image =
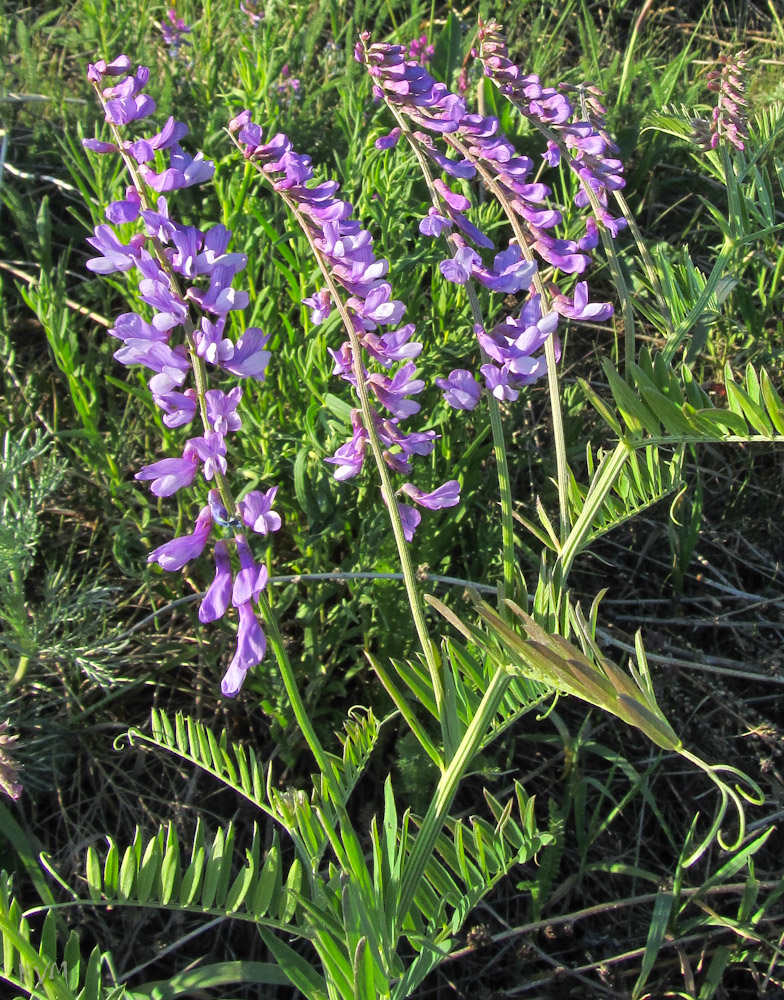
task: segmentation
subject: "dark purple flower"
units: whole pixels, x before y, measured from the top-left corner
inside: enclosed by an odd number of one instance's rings
[[[395,127],[387,134],[376,139],[374,144],[377,149],[382,150],[387,150],[393,148],[397,143],[402,133],[401,129],[399,127]]]

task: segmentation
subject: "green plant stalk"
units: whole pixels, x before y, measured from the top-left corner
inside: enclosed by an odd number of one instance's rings
[[[493,677],[449,765],[441,776],[403,872],[397,910],[396,927],[398,931],[410,910],[428,861],[446,821],[458,787],[479,747],[484,740],[512,678],[504,669],[500,668]]]
[[[381,487],[393,530],[412,616],[428,669],[437,705],[441,706],[443,699],[443,688],[438,660],[426,626],[423,607],[393,488],[374,421],[362,361],[362,348],[342,298],[329,270],[297,205],[281,191],[280,196],[299,224],[308,242],[350,339],[356,387],[365,426],[381,482]]]
[[[514,594],[516,561],[514,547],[514,525],[510,478],[499,402],[492,394],[487,393],[497,470],[502,517],[502,567],[503,593],[499,592],[499,604],[503,614],[507,613],[503,598]],[[441,199],[435,188],[428,163],[406,121],[396,108],[387,104],[414,153],[428,188],[434,208],[440,209]],[[474,324],[484,327],[484,322],[476,290],[470,281],[465,285]],[[483,363],[487,363],[490,359],[480,346],[480,352]],[[451,238],[447,235],[446,240],[451,253],[452,247]]]

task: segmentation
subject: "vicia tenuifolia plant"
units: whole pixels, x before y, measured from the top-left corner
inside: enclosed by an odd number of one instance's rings
[[[137,279],[140,299],[151,308],[150,320],[132,312],[119,315],[109,333],[124,344],[113,356],[124,365],[142,365],[153,372],[148,387],[167,427],[176,428],[199,420],[202,432],[187,439],[180,458],[166,457],[142,468],[135,478],[151,482],[151,493],[168,498],[200,476],[215,487],[208,491],[192,532],[158,546],[148,559],[173,572],[200,556],[214,536],[215,579],[200,604],[199,617],[204,624],[225,617],[231,604],[238,615],[237,649],[220,685],[225,696],[237,695],[247,671],[263,659],[267,643],[254,607],[266,585],[268,569],[257,562],[243,527],[264,536],[281,528],[281,518],[272,508],[277,488],[250,492],[236,504],[227,476],[227,437],[243,427],[238,409],[244,390],[237,384],[228,391],[209,387],[208,374],[262,381],[270,358],[265,333],[251,327],[235,342],[224,335],[228,313],[248,305],[248,293],[233,288],[234,277],[246,267],[246,255],[228,251],[231,233],[220,223],[204,231],[178,223],[168,207],[172,192],[211,180],[215,166],[200,152],[191,157],[180,145],[188,126],[170,117],[159,132],[140,136],[137,127],[155,111],[155,101],[145,90],[150,70],[141,66],[132,74],[129,58],[121,56],[108,64],[102,60],[90,66],[88,77],[101,104],[112,137],[110,141],[86,139],[83,144],[94,153],[121,157],[130,182],[123,199],[106,206],[107,224],[98,225],[89,243],[101,255],[86,262],[89,270],[101,275],[130,271]],[[117,229],[130,225],[138,229],[125,243],[118,237]],[[232,548],[238,565],[232,571]]]
[[[765,375],[727,386],[732,410],[718,410],[686,368],[677,373],[659,356],[636,351],[630,301],[613,242],[627,229],[642,243],[623,196],[623,167],[596,87],[548,86],[513,63],[500,24],[479,26],[477,58],[491,84],[517,110],[529,133],[524,146],[429,72],[434,53],[422,38],[407,48],[361,36],[354,53],[371,78],[381,134],[374,157],[405,158],[430,197],[419,234],[444,242],[436,279],[467,301],[473,355],[440,371],[433,336],[419,317],[407,316],[393,254],[379,255],[371,231],[307,152],[242,109],[226,128],[240,153],[226,169],[245,170],[241,195],[252,200],[254,176],[300,229],[280,235],[316,264],[321,279],[298,300],[308,337],[343,328],[328,350],[350,402],[346,441],[324,459],[337,482],[363,478],[389,518],[413,625],[406,659],[387,660],[383,647],[365,653],[395,710],[381,722],[371,709],[351,709],[335,747],[326,746],[303,697],[267,596],[268,569],[259,559],[266,538],[282,527],[274,506],[277,484],[242,494],[232,486],[245,470],[230,468],[230,446],[246,429],[253,393],[275,363],[268,334],[253,326],[234,338],[251,295],[234,284],[248,264],[221,223],[187,226],[176,220],[176,191],[213,180],[213,162],[184,150],[188,126],[169,117],[156,131],[148,71],[123,56],[88,68],[108,132],[84,143],[94,154],[117,158],[128,177],[124,196],[110,204],[89,242],[98,253],[86,266],[97,275],[127,274],[142,305],[112,321],[118,362],[148,369],[150,394],[165,427],[184,435],[179,455],[156,455],[135,474],[160,499],[191,489],[198,499],[194,530],[159,544],[148,561],[175,572],[211,549],[215,575],[198,608],[202,623],[237,617],[237,650],[220,683],[223,694],[232,698],[271,646],[289,705],[312,759],[313,783],[286,789],[270,763],[190,717],[154,710],[151,729],[131,729],[125,740],[171,754],[231,788],[253,809],[259,825],[244,845],[230,823],[209,838],[200,819],[191,845],[181,844],[173,827],[87,852],[86,893],[72,890],[74,904],[153,906],[255,924],[274,962],[201,968],[201,986],[223,986],[232,973],[262,988],[283,984],[312,1000],[404,1000],[460,946],[460,932],[473,907],[518,864],[528,864],[554,837],[538,830],[534,802],[517,780],[496,796],[486,780],[471,816],[458,813],[454,800],[465,775],[485,769],[491,744],[538,707],[552,710],[559,693],[579,698],[643,733],[665,754],[681,756],[707,771],[722,799],[706,833],[692,826],[678,861],[680,874],[714,844],[746,851],[742,800],[757,792],[736,769],[700,761],[684,747],[657,704],[641,632],[627,671],[610,660],[599,640],[600,592],[586,613],[569,589],[574,561],[600,536],[681,489],[686,450],[700,443],[773,439],[784,424],[784,409]],[[501,579],[480,581],[493,603],[472,591],[472,618],[424,591],[413,566],[424,518],[448,517],[465,499],[453,470],[438,473],[436,422],[423,400],[447,420],[486,419],[491,428],[501,510]],[[568,452],[561,417],[561,341],[567,328],[615,321],[613,305],[588,289],[589,266],[608,260],[620,304],[625,360],[605,358],[606,393],[585,382],[578,387],[613,434],[609,449],[588,445],[583,466]],[[520,512],[513,494],[504,426],[534,383],[547,380],[557,472],[557,524],[539,501],[534,520]],[[384,724],[400,725],[432,764],[434,786],[420,816],[413,813],[389,775],[369,820],[352,798]],[[738,81],[729,74],[715,132],[734,149],[742,132]],[[540,547],[541,561],[532,599],[520,574],[515,518]],[[567,168],[574,180],[574,203],[555,207],[546,172]],[[498,203],[495,229],[480,224],[479,198]],[[727,835],[721,829],[729,805],[737,809],[737,827]],[[498,308],[498,296],[518,298],[506,316]],[[432,369],[443,403],[422,376]],[[3,907],[11,891],[0,883]]]

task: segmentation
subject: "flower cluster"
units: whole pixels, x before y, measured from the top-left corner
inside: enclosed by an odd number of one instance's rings
[[[191,44],[183,37],[193,31],[192,27],[187,25],[183,18],[178,16],[175,9],[171,8],[165,13],[169,23],[163,22],[161,25],[161,30],[163,37],[164,43],[169,46],[169,55],[173,58],[178,58],[180,53],[180,49],[183,45],[187,46]]]
[[[625,185],[622,162],[617,158],[618,148],[608,134],[605,119],[607,111],[598,99],[602,92],[590,84],[579,87],[563,84],[558,88],[543,87],[537,74],[524,75],[520,69],[509,57],[506,40],[501,26],[495,22],[479,23],[480,57],[486,74],[497,84],[502,94],[509,97],[520,111],[548,136],[547,149],[543,156],[548,165],[555,167],[562,158],[578,177],[582,188],[575,198],[575,204],[582,209],[590,205],[589,191],[593,194],[598,205],[598,219],[613,237],[627,224],[625,219],[612,217],[608,209],[608,192],[618,190]],[[587,221],[586,237],[581,243],[581,249],[592,249],[596,244],[596,220],[590,216]],[[578,105],[574,105],[566,94],[578,95]]]
[[[246,158],[256,164],[298,218],[332,285],[305,299],[315,325],[323,323],[336,305],[367,356],[383,370],[371,371],[355,356],[349,339],[338,350],[330,349],[336,373],[357,388],[359,377],[388,417],[371,407],[373,429],[383,449],[383,460],[395,473],[410,475],[413,456],[430,454],[438,436],[434,431],[404,433],[399,422],[420,411],[420,404],[413,398],[425,388],[413,361],[422,351],[422,344],[411,339],[416,329],[412,323],[398,326],[406,309],[402,301],[393,298],[391,285],[385,280],[389,267],[388,259],[375,257],[372,235],[351,218],[354,206],[337,196],[339,185],[335,180],[307,185],[315,179],[310,157],[296,152],[287,136],[278,134],[263,144],[261,127],[253,123],[247,110],[230,121],[229,128]],[[357,476],[363,466],[369,442],[369,429],[364,424],[361,410],[352,410],[353,436],[327,461],[336,466],[335,479],[344,480]],[[427,495],[409,484],[402,489],[416,504],[433,510],[458,503],[457,484],[453,484]],[[409,541],[420,518],[416,510],[399,505]],[[336,303],[333,298],[339,285],[349,297]],[[397,364],[394,374],[385,374]]]
[[[241,525],[263,535],[280,528],[280,518],[272,509],[276,489],[250,492],[236,507],[227,484],[227,436],[242,427],[237,409],[243,393],[240,385],[227,391],[206,388],[207,364],[230,375],[262,381],[270,356],[263,331],[250,327],[235,343],[225,332],[228,313],[246,308],[248,295],[231,287],[235,276],[246,267],[246,255],[228,251],[231,234],[221,223],[204,231],[178,223],[171,217],[166,193],[210,180],[215,167],[199,153],[193,158],[178,145],[188,129],[170,117],[159,132],[147,137],[126,137],[126,127],[153,114],[156,102],[143,91],[150,74],[145,66],[132,73],[128,56],[89,66],[88,75],[100,99],[114,141],[84,140],[84,145],[96,154],[120,154],[132,180],[123,198],[105,208],[108,224],[97,225],[89,242],[99,255],[87,261],[87,268],[100,275],[136,271],[140,298],[148,307],[148,318],[132,311],[120,314],[109,333],[123,343],[113,356],[125,366],[140,364],[153,372],[148,385],[168,427],[188,425],[199,412],[204,431],[188,439],[179,458],[166,458],[143,467],[135,478],[151,483],[151,493],[164,498],[193,483],[199,469],[204,480],[215,484],[191,534],[172,539],[151,552],[147,560],[173,572],[201,554],[216,528],[232,528],[240,568],[233,580],[228,543],[222,538],[215,543],[216,576],[199,609],[203,623],[225,616],[230,602],[239,612],[238,649],[221,684],[225,696],[236,696],[246,671],[262,659],[267,644],[253,607],[266,583],[267,570],[255,562]],[[112,227],[142,225],[125,243]],[[183,388],[192,373],[195,387]],[[198,323],[192,318],[194,308],[201,315]],[[175,332],[183,334],[175,344]]]
[[[710,148],[715,149],[723,138],[740,150],[745,149],[744,138],[748,138],[747,111],[748,103],[745,96],[745,73],[747,66],[747,52],[743,51],[733,57],[719,56],[721,68],[712,70],[707,74],[707,85],[710,90],[718,93],[717,106],[713,109],[710,131]]]
[[[432,185],[434,204],[420,224],[420,232],[432,236],[447,235],[454,254],[439,265],[445,279],[463,284],[472,279],[493,291],[511,295],[528,288],[538,267],[532,254],[566,273],[582,273],[590,262],[586,252],[595,247],[599,236],[591,220],[581,241],[555,239],[548,231],[562,222],[561,212],[542,206],[551,193],[546,185],[532,181],[533,160],[519,154],[499,128],[498,119],[469,113],[464,99],[433,79],[423,67],[407,58],[403,45],[369,44],[369,35],[365,32],[355,50],[356,59],[365,65],[374,81],[374,94],[385,101],[399,118],[411,123],[410,141],[442,171],[452,178],[469,180],[477,174],[500,195],[523,224],[526,246],[511,241],[506,249],[494,257],[492,268],[484,264],[478,250],[493,248],[493,243],[467,216],[471,201],[439,178]],[[532,356],[556,330],[559,308],[542,314],[542,296],[534,296],[516,321],[510,321],[488,334],[478,325],[475,332],[491,359],[481,369],[488,391],[499,399],[514,400],[520,388],[547,373],[545,359]],[[446,402],[468,408],[478,400],[479,389],[468,382],[465,369],[457,369],[438,383],[445,391]],[[381,149],[392,147],[403,132],[398,126],[375,144]],[[450,158],[437,147],[439,138],[460,158]],[[610,315],[613,308],[606,303],[602,315]]]
[[[288,64],[284,64],[281,70],[280,77],[275,89],[278,96],[281,102],[284,106],[288,106],[294,100],[298,99],[300,87],[300,79],[292,76]]]
[[[409,58],[423,66],[426,66],[432,60],[435,50],[433,45],[429,43],[426,34],[422,34],[419,38],[416,38],[409,43],[407,50],[407,54]]]

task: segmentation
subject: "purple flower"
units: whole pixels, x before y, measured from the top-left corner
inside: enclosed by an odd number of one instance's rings
[[[447,378],[436,378],[436,385],[444,391],[444,399],[452,407],[456,409],[473,410],[478,403],[482,389],[470,371],[463,369],[454,369]]]
[[[399,127],[395,127],[387,134],[376,139],[374,144],[377,149],[382,150],[387,150],[395,147],[402,133],[401,129]]]
[[[235,387],[227,394],[219,389],[209,390],[205,393],[209,420],[215,432],[221,435],[241,429],[241,417],[235,412],[243,394],[242,387]]]
[[[220,539],[215,543],[214,554],[216,569],[215,576],[202,601],[199,610],[199,618],[202,623],[208,623],[222,618],[227,611],[232,587],[231,562],[228,545],[225,540]]]
[[[238,505],[238,510],[244,523],[255,532],[262,535],[279,530],[282,523],[280,515],[271,509],[279,487],[273,487],[264,493],[257,491],[250,491]]]
[[[490,363],[480,367],[480,371],[485,377],[487,390],[500,401],[515,401],[520,393],[510,385],[510,374],[508,366],[499,367]]]
[[[238,607],[239,619],[237,650],[221,682],[221,690],[224,697],[233,698],[239,693],[247,671],[262,661],[266,651],[266,639],[251,605],[248,601]]]
[[[140,167],[140,172],[145,182],[157,192],[162,192],[180,189],[204,183],[212,178],[214,174],[214,162],[205,160],[203,152],[198,152],[194,158],[183,151],[177,143],[173,143],[170,161],[170,167],[158,173],[145,165]]]
[[[270,336],[264,334],[260,329],[252,327],[247,329],[234,347],[233,354],[231,358],[223,362],[222,367],[226,370],[240,377],[250,377],[258,381],[264,381],[266,369],[272,354],[265,348]]]
[[[96,227],[94,231],[95,235],[87,240],[102,256],[88,260],[85,266],[95,273],[104,275],[119,271],[128,271],[135,267],[141,255],[141,246],[144,241],[143,236],[134,236],[128,245],[122,244],[108,225],[103,224]]]
[[[191,453],[181,458],[168,458],[143,467],[133,478],[142,481],[152,481],[151,492],[155,495],[161,497],[171,496],[184,486],[190,486],[198,468],[198,458],[196,454]]]
[[[401,519],[405,541],[412,542],[416,529],[421,521],[421,514],[416,509],[401,503],[397,503],[397,508]]]
[[[126,188],[126,195],[125,199],[111,203],[105,210],[105,216],[108,221],[116,225],[133,222],[138,218],[140,209],[140,196],[135,187],[130,186]]]
[[[475,251],[468,247],[461,247],[453,258],[441,262],[438,267],[445,279],[453,283],[464,284],[468,282],[471,277],[473,264],[481,264],[481,259]]]
[[[392,378],[379,374],[373,374],[368,377],[367,383],[381,403],[385,407],[396,416],[403,418],[414,414],[421,408],[419,403],[405,397],[421,392],[424,387],[424,381],[413,377],[417,370],[415,365],[411,362],[407,362],[398,370]]]
[[[614,312],[612,304],[608,302],[602,303],[588,303],[588,296],[589,292],[587,282],[578,282],[575,288],[573,301],[566,296],[558,294],[553,298],[553,309],[565,317],[576,320],[585,320],[595,322],[602,322],[610,318]]]
[[[202,317],[200,328],[194,330],[194,337],[197,347],[197,355],[212,365],[218,365],[231,360],[234,355],[234,345],[229,338],[224,338],[225,316],[219,317],[214,324],[207,316]]]
[[[409,482],[401,486],[401,491],[416,503],[430,510],[437,510],[447,507],[456,506],[460,501],[460,486],[457,480],[451,480],[429,493],[425,493]]]
[[[235,290],[232,286],[232,282],[238,267],[233,264],[221,263],[215,267],[211,274],[210,287],[206,292],[193,286],[187,290],[187,297],[198,303],[201,309],[221,316],[231,311],[245,309],[249,302],[248,292]]]
[[[188,388],[183,394],[172,390],[164,395],[154,395],[154,401],[164,412],[163,422],[167,427],[174,428],[186,425],[191,422],[196,413],[198,406],[196,391]]]
[[[353,428],[352,438],[338,449],[332,457],[325,459],[327,463],[336,465],[338,467],[333,477],[339,481],[347,480],[357,475],[361,470],[365,457],[368,439],[368,434],[361,421],[361,412],[353,409],[351,416]]]
[[[227,469],[226,456],[226,445],[223,436],[209,429],[203,437],[195,437],[187,441],[183,454],[184,458],[196,454],[203,464],[203,476],[206,481],[211,481],[217,472],[225,475]]]
[[[242,535],[236,537],[236,546],[240,561],[241,567],[235,578],[232,593],[232,604],[237,607],[252,600],[257,602],[261,592],[266,586],[268,575],[266,566],[256,563],[246,539]]]
[[[452,229],[453,223],[452,219],[440,214],[436,208],[432,207],[428,210],[428,215],[420,221],[419,228],[421,234],[434,237],[439,237],[444,230]]]
[[[193,534],[175,538],[152,551],[148,556],[148,563],[157,562],[163,570],[174,571],[181,569],[191,560],[201,555],[212,531],[213,522],[209,506],[205,506],[200,513],[195,525],[195,529]]]
[[[303,299],[302,304],[312,308],[311,319],[313,325],[321,325],[330,314],[332,306],[330,292],[326,289],[322,289],[314,295]]]

